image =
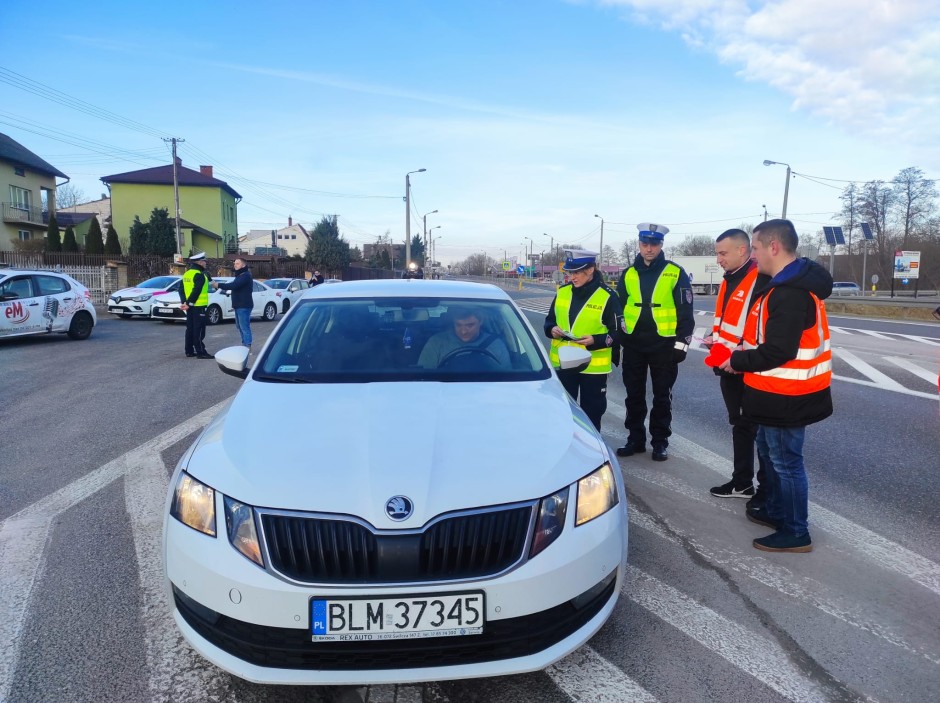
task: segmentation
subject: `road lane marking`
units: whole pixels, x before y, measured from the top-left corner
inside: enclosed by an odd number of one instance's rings
[[[549,667],[545,671],[558,688],[577,703],[622,703],[626,701],[633,703],[657,703],[657,699],[615,665],[596,652],[591,646],[585,645]]]
[[[898,391],[899,390],[907,390],[903,386],[869,364],[851,352],[843,348],[839,348],[836,350],[838,358],[842,360],[867,377],[879,387],[888,390]]]
[[[898,336],[906,338],[914,341],[933,346],[940,346],[940,342],[934,339],[916,335],[903,334],[899,333],[892,333]]]
[[[870,336],[880,339],[891,341],[898,341],[890,336],[886,334],[877,331],[861,329],[857,329],[856,332]]]
[[[805,702],[814,701],[827,702],[828,697],[818,684],[807,678],[778,643],[755,633],[705,606],[695,602],[692,598],[635,567],[628,565],[628,578],[623,590],[624,595],[685,635],[726,660],[735,667],[742,670],[789,700]]]
[[[0,600],[0,702],[7,699],[18,659],[23,627],[37,576],[45,566],[45,548],[53,521],[59,514],[90,497],[119,478],[132,472],[152,455],[156,455],[205,425],[229,400],[227,399],[189,419],[28,506],[0,522],[0,592],[3,596]],[[159,508],[162,513],[163,502],[161,498]]]
[[[935,385],[938,383],[938,373],[926,370],[905,359],[891,356],[884,357],[884,359],[909,372]]]

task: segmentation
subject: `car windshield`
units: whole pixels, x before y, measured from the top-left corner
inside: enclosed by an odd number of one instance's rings
[[[403,298],[359,298],[309,299],[301,301],[279,328],[253,372],[253,380],[276,382],[344,383],[422,381],[473,382],[484,381],[525,381],[549,378],[551,373],[538,349],[538,344],[515,307],[509,301],[468,299],[407,297]]]
[[[263,281],[267,286],[273,289],[286,289],[290,281],[287,279],[270,279]]]
[[[163,289],[167,287],[177,280],[177,278],[172,276],[161,276],[146,280],[135,287],[139,288],[156,289]]]

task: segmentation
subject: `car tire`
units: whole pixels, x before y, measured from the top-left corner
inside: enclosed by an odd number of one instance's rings
[[[207,325],[216,325],[221,322],[223,317],[221,308],[217,305],[213,304],[208,307],[206,311],[206,321]]]
[[[89,313],[80,311],[74,314],[67,332],[68,336],[74,340],[83,340],[88,338],[91,334],[94,325],[94,321]]]
[[[266,321],[274,321],[277,315],[277,308],[275,304],[270,301],[265,307],[263,313],[263,319]]]
[[[282,315],[287,313],[290,307],[290,300],[285,300],[283,306]]]

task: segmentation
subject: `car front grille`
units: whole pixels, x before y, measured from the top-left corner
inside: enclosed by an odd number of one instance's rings
[[[173,591],[176,608],[189,625],[204,639],[228,653],[251,664],[280,669],[343,671],[429,667],[481,663],[531,655],[551,647],[580,629],[594,617],[615,594],[616,570],[583,595],[547,610],[521,617],[486,622],[482,635],[367,641],[313,642],[309,629],[275,628],[239,621],[211,610],[187,597],[174,584]]]
[[[300,583],[323,584],[400,583],[458,580],[490,576],[502,572],[523,558],[534,513],[534,504],[527,504],[443,517],[420,531],[380,532],[358,522],[309,515],[260,512],[263,536],[271,569]]]

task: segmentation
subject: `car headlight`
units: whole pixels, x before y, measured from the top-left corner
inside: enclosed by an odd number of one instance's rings
[[[255,525],[253,508],[228,497],[224,496],[225,515],[228,538],[233,547],[247,558],[263,568],[263,560],[261,554],[260,546]]]
[[[216,536],[215,512],[215,491],[182,471],[176,486],[170,512],[172,516],[184,524],[198,531],[211,536]]]
[[[568,500],[569,488],[567,487],[560,491],[544,498],[540,501],[539,512],[529,556],[533,557],[545,549],[560,536],[564,526]]]
[[[142,294],[131,299],[135,302],[144,302],[148,300],[152,297],[153,294]]]
[[[619,498],[612,468],[609,463],[605,464],[589,475],[579,480],[578,485],[577,505],[575,526],[581,525],[592,520],[608,511],[619,503]]]

